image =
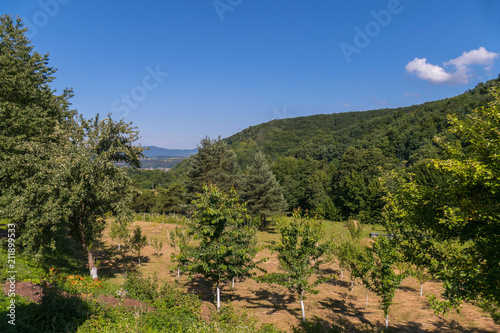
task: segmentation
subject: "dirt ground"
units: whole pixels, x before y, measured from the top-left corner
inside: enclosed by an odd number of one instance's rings
[[[138,257],[131,252],[121,255],[116,251],[118,243],[111,240],[108,236],[109,229],[105,231],[104,248],[100,255],[101,261],[100,274],[120,283],[124,281],[124,273],[138,269],[146,276],[156,273],[160,281],[176,283],[187,292],[199,294],[204,303],[204,308],[210,307],[214,300],[214,292],[212,286],[202,276],[195,276],[189,279],[187,275],[181,273],[180,280],[176,279],[175,263],[170,260],[173,248],[169,243],[169,235],[167,231],[174,229],[175,225],[144,222],[135,222],[143,228],[143,233],[150,238],[163,240],[163,249],[157,254],[152,246],[146,246],[142,253],[142,266],[138,268]],[[453,312],[447,315],[435,315],[426,297],[419,297],[420,285],[414,278],[406,278],[396,293],[389,317],[391,332],[500,332],[500,326],[493,321],[488,314],[472,304],[464,304],[460,314]],[[382,327],[384,323],[383,313],[378,307],[378,297],[372,293],[368,294],[368,307],[366,303],[367,292],[360,283],[356,283],[353,291],[349,292],[350,280],[349,273],[345,272],[342,280],[340,276],[340,270],[337,264],[329,264],[321,267],[324,274],[337,275],[337,278],[318,287],[319,293],[315,295],[308,295],[305,304],[307,318],[316,320],[327,326],[334,324],[342,324],[354,332],[371,327]],[[272,323],[281,329],[289,331],[291,326],[299,325],[301,315],[299,302],[287,289],[280,286],[258,283],[250,278],[243,281],[236,280],[233,291],[229,280],[224,284],[221,293],[222,304],[231,302],[236,309],[245,309],[250,315],[254,315],[260,323]],[[278,258],[266,249],[257,254],[257,259],[265,257],[270,259],[261,266],[269,272],[278,271]],[[429,293],[439,295],[443,289],[439,282],[433,281],[424,284],[424,294]]]

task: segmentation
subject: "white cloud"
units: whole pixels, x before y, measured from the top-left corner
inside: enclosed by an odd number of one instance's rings
[[[342,102],[342,105],[346,107],[350,107],[350,105],[345,102]]]
[[[443,67],[438,65],[428,64],[426,58],[416,58],[408,63],[406,66],[406,71],[410,73],[414,73],[420,78],[436,84],[464,84],[469,81],[471,69],[470,65],[481,65],[487,72],[491,69],[495,59],[499,56],[497,53],[487,51],[484,47],[481,47],[476,50],[472,50],[468,52],[464,52],[461,56],[443,63]],[[453,65],[454,69],[453,71],[447,71],[444,67],[448,67]]]

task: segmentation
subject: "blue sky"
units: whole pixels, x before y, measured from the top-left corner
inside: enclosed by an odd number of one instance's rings
[[[86,117],[111,113],[139,127],[142,145],[155,145],[167,148],[194,148],[205,135],[227,137],[247,127],[279,118],[407,106],[457,95],[481,82],[497,77],[500,72],[500,1],[474,0],[367,0],[345,1],[319,0],[314,1],[280,0],[150,0],[146,1],[48,0],[33,1],[1,0],[0,12],[21,16],[30,28],[28,35],[39,53],[50,52],[50,65],[59,69],[52,87],[60,91],[66,87],[74,87],[73,106]]]

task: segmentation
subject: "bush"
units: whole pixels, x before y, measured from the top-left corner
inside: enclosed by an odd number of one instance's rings
[[[152,304],[158,297],[158,280],[156,274],[152,276],[145,278],[140,273],[128,274],[124,284],[123,288],[126,292],[128,297],[142,301]]]

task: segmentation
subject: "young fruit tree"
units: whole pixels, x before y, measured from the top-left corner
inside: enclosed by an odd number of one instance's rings
[[[246,225],[246,209],[239,202],[234,188],[227,194],[218,189],[215,185],[204,186],[204,193],[198,195],[199,199],[195,201],[196,210],[188,227],[196,243],[186,246],[181,252],[182,259],[187,261],[187,270],[192,273],[201,274],[216,286],[217,310],[220,310],[220,285],[222,281],[231,279],[236,276],[251,276],[250,271],[256,267],[262,260],[258,262],[252,261],[257,252],[255,235],[256,231]]]
[[[313,288],[332,279],[330,276],[319,276],[312,282],[311,277],[319,272],[319,267],[322,262],[321,258],[326,252],[329,245],[322,242],[324,234],[324,229],[321,221],[315,220],[308,217],[302,218],[296,210],[291,219],[284,217],[277,222],[277,227],[280,233],[281,239],[279,244],[270,247],[271,251],[278,253],[280,268],[285,272],[281,273],[270,273],[256,278],[257,281],[281,285],[287,287],[289,290],[297,295],[300,301],[303,323],[306,319],[305,315],[304,300],[307,293],[315,294],[319,292]]]
[[[359,221],[355,220],[350,220],[345,223],[345,226],[349,232],[349,238],[345,239],[341,238],[339,242],[333,248],[333,253],[337,258],[341,271],[341,275],[343,278],[343,269],[346,269],[350,273],[351,283],[350,291],[353,291],[355,279],[362,273],[358,269],[358,263],[357,259],[363,254],[363,248],[360,243],[363,227]]]
[[[142,231],[141,227],[137,226],[134,230],[132,235],[130,239],[130,245],[132,248],[137,254],[139,258],[139,268],[141,265],[141,253],[142,249],[146,246],[147,242],[147,239],[146,235],[142,235]]]
[[[128,223],[126,223],[119,221],[113,221],[111,224],[110,236],[112,240],[118,241],[118,246],[117,250],[120,251],[122,243],[126,243],[129,238],[129,236]]]
[[[407,273],[399,266],[403,259],[395,246],[385,237],[378,237],[375,242],[367,250],[364,254],[358,257],[358,266],[359,274],[365,287],[369,290],[375,293],[381,298],[380,303],[380,307],[384,312],[386,329],[388,328],[389,322],[389,310],[396,292],[402,281],[407,277]]]
[[[177,262],[177,280],[181,279],[180,278],[180,271],[186,269],[187,264],[189,261],[185,256],[187,247],[192,238],[187,229],[183,227],[177,227],[169,233],[170,237],[170,244],[174,250],[171,256],[171,261]]]

